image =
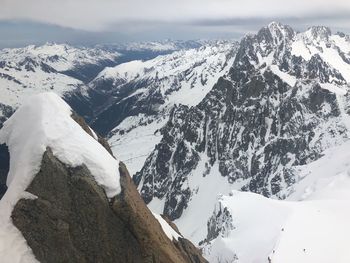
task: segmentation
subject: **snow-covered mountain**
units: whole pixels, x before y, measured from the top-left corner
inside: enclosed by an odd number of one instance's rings
[[[297,166],[310,164],[321,157],[324,150],[346,142],[349,138],[350,127],[349,110],[350,99],[348,93],[350,81],[350,41],[348,36],[340,33],[334,34],[326,27],[313,27],[302,33],[298,33],[288,26],[273,22],[255,34],[244,37],[240,43],[237,53],[228,73],[218,81],[206,96],[195,106],[180,105],[173,110],[167,123],[159,132],[159,142],[148,157],[142,170],[133,177],[144,199],[154,211],[165,214],[175,221],[181,231],[195,243],[208,239],[207,223],[210,219],[219,194],[228,195],[234,190],[248,191],[279,199],[288,198],[296,189],[296,183],[301,179]],[[231,225],[225,221],[231,218],[228,214],[220,224],[227,228]]]
[[[53,91],[64,97],[68,92],[69,94],[67,101],[88,120],[94,116],[94,109],[102,103],[105,99],[91,89],[87,90],[85,86],[105,68],[135,60],[145,60],[150,59],[162,54],[168,54],[180,50],[184,50],[198,48],[209,43],[215,43],[210,41],[168,41],[134,43],[130,43],[122,45],[98,45],[94,47],[77,47],[64,44],[49,43],[37,46],[33,45],[21,48],[9,48],[0,50],[0,87],[2,95],[0,102],[1,111],[8,111],[9,107],[13,109],[19,106],[22,100],[32,94],[48,91]],[[0,114],[1,124],[8,116],[8,114]]]
[[[75,95],[75,99],[72,103],[76,102],[78,97],[81,102],[83,97],[87,95],[86,90],[87,88],[84,82],[88,81],[90,77],[95,77],[101,70],[107,66],[116,64],[120,54],[115,52],[111,52],[97,48],[74,47],[64,44],[48,44],[38,46],[29,46],[22,48],[4,49],[0,51],[0,126],[11,114],[28,96],[39,93],[48,91],[52,91],[63,97],[70,97]]]
[[[98,118],[91,124],[95,129],[105,134],[112,130],[109,141],[113,149],[128,166],[132,173],[141,169],[146,157],[152,150],[155,144],[159,143],[159,136],[155,132],[164,125],[173,107],[179,104],[194,106],[200,102],[211,89],[220,77],[227,73],[233,61],[237,48],[237,43],[219,41],[212,44],[208,44],[196,49],[182,50],[147,61],[134,61],[122,64],[112,68],[105,68],[90,84],[90,89],[106,94],[109,99],[96,114]]]
[[[92,77],[86,71],[91,70],[94,66],[98,72],[104,68],[104,67],[115,64],[117,59],[122,55],[116,52],[110,52],[101,48],[74,47],[67,44],[46,43],[46,44],[37,46],[33,45],[22,48],[4,49],[0,51],[1,66],[5,67],[27,66],[27,69],[34,69],[35,65],[27,64],[32,61],[37,63],[46,65],[61,73],[70,74],[83,81]]]

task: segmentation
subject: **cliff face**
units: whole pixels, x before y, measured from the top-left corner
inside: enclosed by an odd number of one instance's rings
[[[120,163],[119,168],[121,192],[113,198],[108,198],[103,187],[99,186],[91,172],[84,164],[73,168],[57,158],[50,147],[47,147],[42,159],[40,169],[26,190],[33,198],[21,199],[16,203],[11,216],[14,225],[20,230],[36,258],[39,262],[159,262],[192,262],[196,263],[206,262],[199,251],[187,240],[181,237],[171,240],[167,236],[160,224],[147,207],[138,192],[124,164]],[[73,119],[87,132],[98,141],[100,141],[83,120],[73,114]]]
[[[4,194],[5,193],[7,188],[6,185],[6,180],[7,174],[9,170],[9,154],[7,146],[3,144],[0,144],[0,200]]]

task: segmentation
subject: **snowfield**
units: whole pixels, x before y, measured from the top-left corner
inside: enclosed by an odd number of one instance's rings
[[[9,146],[10,157],[10,169],[7,180],[8,190],[0,201],[0,253],[1,261],[7,263],[36,262],[24,239],[19,232],[12,224],[10,216],[13,208],[20,198],[36,198],[30,195],[24,191],[29,185],[40,168],[42,157],[48,146],[52,150],[54,155],[65,164],[74,167],[85,164],[99,185],[105,189],[107,196],[111,198],[120,193],[119,172],[119,162],[108,153],[99,142],[84,131],[71,117],[71,108],[59,97],[53,93],[45,93],[31,97],[23,104],[4,125],[0,132],[0,144],[4,143]]]
[[[293,194],[285,201],[269,199],[257,194],[233,191],[229,196],[220,196],[213,215],[217,215],[226,208],[232,216],[232,228],[223,230],[218,237],[204,247],[204,252],[210,262],[226,262],[225,260],[235,260],[232,262],[253,263],[259,262],[288,263],[308,263],[312,262],[323,263],[333,262],[342,263],[350,262],[350,252],[347,246],[350,241],[350,213],[349,209],[350,205],[350,140],[342,145],[326,150],[323,157],[307,165],[298,167],[300,176],[299,182],[295,185]]]

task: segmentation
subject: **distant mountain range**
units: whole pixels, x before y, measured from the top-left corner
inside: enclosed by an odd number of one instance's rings
[[[183,48],[184,49],[201,46],[200,42],[192,41],[178,41],[174,42],[166,41],[162,42],[131,43],[128,45],[112,45],[96,46],[95,48],[75,47],[65,44],[48,43],[41,46],[29,46],[22,48],[4,49],[0,50],[0,90],[2,95],[0,99],[0,108],[2,112],[0,115],[0,125],[6,117],[10,115],[11,111],[20,105],[23,97],[27,97],[31,94],[39,93],[45,91],[53,91],[66,98],[70,92],[76,91],[76,95],[86,95],[87,84],[92,80],[107,66],[113,66],[136,59],[144,60],[153,58],[161,54],[167,54]]]

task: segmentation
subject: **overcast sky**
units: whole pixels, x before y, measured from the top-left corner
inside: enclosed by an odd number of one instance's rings
[[[191,0],[0,0],[0,46],[12,46],[45,41],[67,42],[92,44],[97,43],[169,39],[225,38],[238,38],[248,32],[254,32],[272,20],[276,20],[289,24],[298,30],[302,30],[312,25],[326,25],[335,30],[350,32],[350,0]]]

